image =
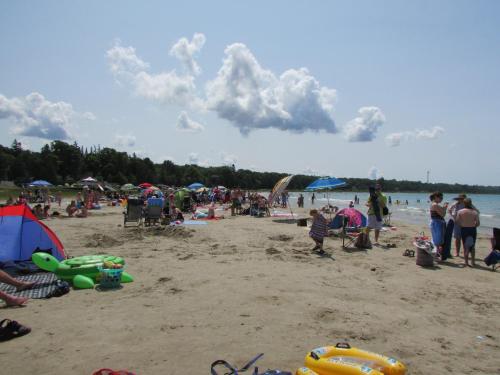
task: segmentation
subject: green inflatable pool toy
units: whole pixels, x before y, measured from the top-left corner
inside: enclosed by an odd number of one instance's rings
[[[89,255],[67,259],[60,262],[54,257],[47,253],[39,252],[32,254],[32,261],[40,268],[47,271],[53,272],[61,279],[71,281],[74,287],[80,289],[89,289],[93,288],[100,273],[99,267],[101,267],[106,260],[118,264],[125,265],[124,258],[107,255]],[[133,277],[123,270],[121,277],[121,283],[133,282]]]

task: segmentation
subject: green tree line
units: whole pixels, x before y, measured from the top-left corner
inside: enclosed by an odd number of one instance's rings
[[[46,145],[38,152],[23,150],[21,144],[15,140],[10,147],[0,145],[0,180],[14,181],[17,185],[39,179],[46,180],[56,185],[71,184],[87,176],[92,176],[99,180],[117,184],[147,182],[172,186],[185,186],[194,182],[200,182],[208,186],[222,185],[228,187],[239,187],[245,189],[271,189],[278,180],[288,174],[275,172],[258,172],[245,169],[236,169],[232,166],[202,167],[194,164],[178,165],[168,160],[161,163],[155,163],[147,157],[141,158],[134,154],[130,155],[108,147],[102,148],[94,146],[87,148],[76,143],[71,144],[61,141],[54,141]],[[434,183],[425,183],[418,181],[381,180],[384,190],[392,192],[420,192],[441,191],[453,193],[479,193],[500,194],[500,186],[488,186]],[[365,178],[342,178],[347,182],[347,186],[340,189],[350,191],[366,191],[375,181]],[[319,177],[304,175],[295,175],[289,186],[289,190],[302,190]]]

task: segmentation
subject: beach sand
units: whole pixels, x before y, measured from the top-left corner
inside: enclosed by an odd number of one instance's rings
[[[196,375],[209,374],[210,364],[219,358],[239,366],[262,351],[266,355],[258,363],[260,369],[277,368],[294,372],[309,351],[316,347],[347,341],[354,346],[395,357],[407,365],[410,374],[500,374],[500,301],[498,297],[500,272],[492,272],[481,262],[489,250],[487,238],[483,236],[479,239],[477,269],[461,268],[462,258],[454,258],[429,270],[416,266],[415,259],[401,256],[404,250],[411,247],[412,238],[421,231],[429,232],[427,228],[397,223],[397,229],[381,233],[381,243],[396,243],[397,248],[362,251],[342,251],[339,238],[327,238],[324,249],[333,256],[320,257],[311,253],[313,245],[306,229],[274,218],[230,217],[204,225],[157,229],[123,228],[122,208],[106,207],[86,219],[68,218],[51,219],[46,222],[59,236],[70,256],[105,253],[126,257],[128,271],[137,280],[116,291],[76,290],[60,298],[32,300],[24,308],[0,308],[0,317],[14,319],[33,328],[28,336],[0,344],[1,374],[90,374],[100,368],[128,369],[138,374]]]

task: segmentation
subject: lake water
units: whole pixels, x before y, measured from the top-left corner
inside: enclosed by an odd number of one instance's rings
[[[384,192],[385,195],[392,198],[392,204],[389,208],[392,214],[392,219],[415,224],[428,224],[429,220],[429,211],[428,194],[422,193],[396,193]],[[473,194],[469,194],[475,207],[479,209],[480,213],[481,227],[478,229],[483,233],[492,233],[491,229],[494,227],[500,227],[500,195]],[[330,204],[343,208],[348,207],[350,201],[354,200],[356,194],[360,199],[360,204],[355,207],[365,214],[367,209],[365,205],[369,194],[364,192],[334,192],[329,193]],[[328,199],[326,193],[320,192],[315,194],[316,198],[314,208],[319,208],[327,204]],[[305,202],[305,208],[311,208],[311,199],[312,193],[304,192]],[[299,192],[290,192],[290,199],[292,207],[296,207],[296,202]],[[444,202],[454,203],[453,198],[458,194],[444,194]],[[398,199],[401,203],[397,206],[396,202]]]

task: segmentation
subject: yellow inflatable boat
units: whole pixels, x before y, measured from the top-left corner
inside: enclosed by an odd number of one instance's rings
[[[315,349],[308,354],[305,359],[305,368],[311,372],[309,373],[301,369],[297,370],[297,375],[406,375],[406,367],[400,362],[394,359],[375,353],[354,348],[346,343],[340,343],[334,346],[328,346]]]

